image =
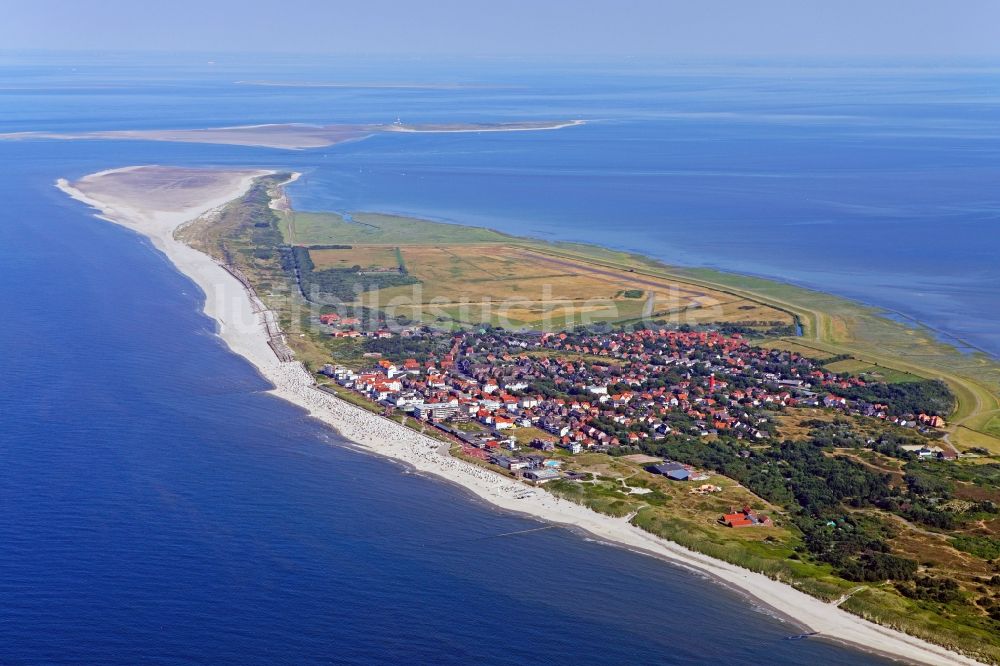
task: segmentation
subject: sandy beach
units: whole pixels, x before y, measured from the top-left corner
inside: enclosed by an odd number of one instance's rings
[[[373,130],[360,126],[341,125],[319,126],[299,124],[264,124],[240,126],[191,129],[134,130],[115,130],[71,133],[49,132],[25,132],[0,134],[0,140],[40,139],[61,140],[130,140],[246,146],[297,150],[325,147],[370,136]]]
[[[543,123],[503,124],[463,127],[438,127],[431,125],[389,125],[382,127],[383,131],[407,133],[464,133],[497,132],[542,131],[561,129],[585,124],[585,120],[572,120],[558,123]]]
[[[345,124],[315,125],[293,123],[281,124],[266,124],[190,129],[114,130],[68,133],[39,131],[0,133],[0,140],[46,139],[55,140],[131,140],[247,146],[297,150],[327,147],[346,142],[361,140],[378,133],[388,132],[417,133],[461,133],[537,131],[554,130],[584,124],[582,120],[552,122],[502,123],[476,125],[452,124],[446,125],[425,124],[419,125],[375,124],[357,125]]]
[[[256,177],[273,172],[256,170],[223,171],[158,167],[131,167],[92,174],[72,183],[60,179],[58,187],[72,197],[97,209],[101,218],[118,223],[145,236],[206,293],[204,312],[218,322],[219,334],[232,351],[248,359],[274,386],[270,393],[302,407],[366,451],[398,460],[417,470],[456,483],[494,506],[532,516],[541,520],[582,530],[600,540],[666,560],[722,582],[798,625],[788,632],[818,631],[823,638],[848,643],[866,650],[921,664],[972,664],[979,663],[922,640],[869,622],[765,576],[696,553],[630,525],[627,520],[606,516],[539,490],[525,497],[528,486],[442,453],[441,443],[319,391],[309,373],[297,362],[281,363],[268,345],[261,314],[254,312],[253,295],[212,259],[174,239],[176,228],[225,204],[245,192]]]

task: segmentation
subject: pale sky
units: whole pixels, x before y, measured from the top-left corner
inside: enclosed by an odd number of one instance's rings
[[[442,55],[658,55],[744,57],[763,56],[1000,57],[1000,0],[353,0],[74,0],[7,0],[0,15],[0,49],[135,50]]]

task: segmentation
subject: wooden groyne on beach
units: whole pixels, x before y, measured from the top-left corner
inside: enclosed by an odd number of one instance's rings
[[[287,344],[285,337],[274,315],[260,299],[247,276],[236,265],[220,262],[216,262],[242,284],[250,298],[251,306],[254,313],[260,315],[268,337],[268,344],[279,360],[284,363],[294,361],[294,354]]]

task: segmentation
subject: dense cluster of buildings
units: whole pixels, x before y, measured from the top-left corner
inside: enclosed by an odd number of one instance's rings
[[[495,330],[459,333],[424,331],[419,344],[410,344],[405,358],[379,357],[370,368],[359,371],[331,365],[322,370],[341,385],[362,394],[390,410],[402,410],[461,436],[472,446],[485,449],[512,443],[510,433],[531,427],[535,446],[543,450],[562,447],[573,453],[588,450],[606,451],[616,447],[637,447],[676,435],[703,437],[723,435],[753,442],[775,434],[772,415],[779,408],[800,405],[829,407],[891,417],[884,406],[855,402],[836,396],[837,389],[864,385],[864,380],[836,375],[797,353],[753,347],[739,334],[664,329],[597,333],[517,333]],[[477,429],[460,424],[479,424]]]

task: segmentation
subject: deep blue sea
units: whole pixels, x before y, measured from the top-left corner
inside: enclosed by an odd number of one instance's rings
[[[949,67],[755,64],[450,62],[140,57],[138,56],[0,55],[0,132],[210,126],[268,122],[487,121],[579,117],[591,123],[555,132],[392,136],[308,151],[136,142],[0,141],[0,278],[3,284],[0,371],[0,664],[383,663],[869,664],[877,659],[820,640],[784,641],[795,630],[713,583],[664,563],[550,527],[491,508],[446,483],[420,477],[391,462],[361,454],[297,409],[262,393],[268,384],[213,336],[213,323],[200,313],[202,294],[141,238],[102,221],[52,187],[53,180],[131,164],[266,166],[304,171],[292,194],[299,208],[399,212],[488,226],[545,238],[587,240],[646,252],[667,260],[777,276],[891,307],[997,353],[1000,349],[1000,273],[997,264],[998,98],[995,68],[967,64]],[[236,81],[475,83],[466,88],[262,87]]]

